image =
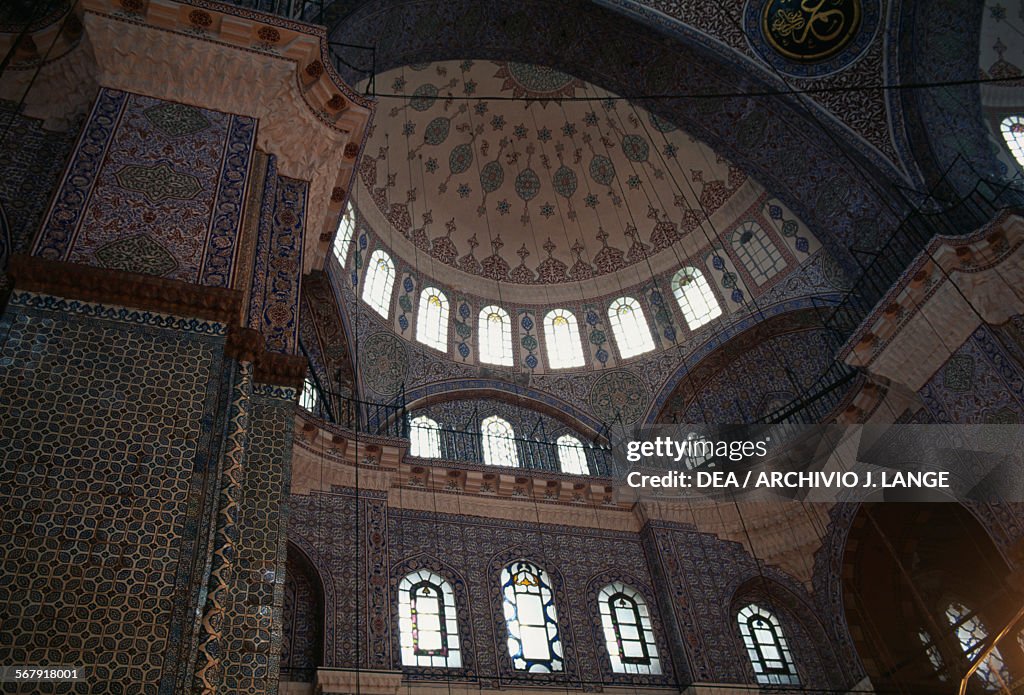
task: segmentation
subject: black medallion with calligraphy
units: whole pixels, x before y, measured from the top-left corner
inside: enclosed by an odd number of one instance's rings
[[[768,44],[785,58],[803,63],[817,63],[826,60],[840,52],[853,40],[861,26],[862,12],[860,0],[768,0],[763,7],[761,18],[761,31]]]

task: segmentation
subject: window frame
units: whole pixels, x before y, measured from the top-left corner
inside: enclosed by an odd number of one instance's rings
[[[508,312],[500,306],[492,304],[482,308],[478,315],[478,358],[481,363],[502,366],[514,366],[514,357],[511,318]],[[493,346],[495,341],[490,337],[494,330],[498,330],[498,343],[502,352],[497,357],[491,353],[489,348]],[[490,324],[494,323],[501,324],[497,329]],[[498,321],[492,321],[492,316],[498,316]],[[485,353],[485,345],[489,347]]]
[[[754,603],[749,603],[736,612],[736,618],[747,655],[754,672],[757,683],[763,685],[800,685],[799,673],[780,622],[774,613]],[[769,632],[773,638],[773,644],[762,643],[753,631],[760,628],[754,628],[751,623],[758,618],[767,624]],[[777,651],[778,657],[770,659],[766,656],[764,650],[767,645]],[[773,667],[768,665],[769,660],[781,662],[782,667]]]
[[[569,369],[583,367],[586,363],[577,319],[572,312],[564,308],[555,308],[546,313],[544,319],[544,335],[548,365],[551,370]],[[559,320],[563,320],[566,327],[563,340],[556,332]]]
[[[385,320],[389,319],[396,274],[396,268],[394,262],[388,253],[383,248],[378,248],[371,255],[366,270],[361,297],[365,303]],[[384,276],[379,275],[384,267]]]
[[[350,249],[355,238],[356,224],[353,206],[349,204],[340,216],[332,249],[333,254],[342,268],[346,266]]]
[[[687,266],[682,268],[674,274],[671,283],[673,295],[690,331],[695,331],[719,317],[723,314],[723,309],[711,285],[700,269],[692,266]],[[698,298],[707,310],[699,314],[695,309],[694,302]],[[688,279],[684,285],[681,281],[684,275]],[[692,290],[684,289],[692,285],[694,286]]]
[[[608,308],[608,319],[620,357],[626,359],[642,355],[655,350],[656,346],[652,332],[640,302],[636,298],[629,296],[621,296],[612,301]],[[629,321],[634,325],[626,326],[622,317],[624,312],[631,315]]]
[[[420,294],[416,325],[416,341],[442,353],[447,352],[450,309],[450,304],[444,292],[434,286],[424,287]],[[439,300],[436,305],[432,304],[433,299]],[[428,292],[432,294],[428,298]],[[432,309],[435,305],[437,309]]]
[[[439,423],[426,415],[420,415],[410,419],[410,455],[420,458],[433,459],[442,459],[440,439],[440,427]],[[421,437],[427,440],[426,446],[428,453],[437,455],[425,455],[421,450],[423,443]],[[428,423],[424,426],[423,422]]]
[[[738,264],[743,267],[756,286],[760,287],[770,282],[787,268],[788,263],[783,250],[765,227],[754,220],[748,220],[737,227],[730,237],[729,244]],[[759,246],[759,253],[752,251],[748,245],[755,240]],[[742,236],[747,231],[751,232],[751,239],[745,243],[741,242]]]
[[[577,475],[590,475],[589,462],[587,458],[583,444],[576,436],[566,433],[557,438],[555,444],[560,469],[563,473],[567,473]],[[576,460],[568,463],[580,465],[567,465],[566,457],[563,455],[566,451],[570,451],[572,457],[578,457]],[[569,443],[565,440],[572,440],[573,443]]]
[[[513,426],[506,420],[497,415],[492,415],[481,421],[480,429],[481,435],[481,448],[484,464],[488,466],[515,468],[520,467],[519,453]],[[491,425],[499,425],[504,427],[508,434],[499,434],[489,430]],[[512,462],[510,463],[502,463],[494,460],[496,456]]]
[[[564,651],[552,585],[545,569],[523,558],[509,563],[502,568],[500,578],[502,607],[507,633],[507,649],[514,670],[529,673],[554,673],[564,671]],[[535,635],[543,629],[548,658],[527,657],[526,637],[521,629],[524,625],[532,631],[526,634]],[[536,580],[535,591],[519,579],[524,572],[533,574]],[[541,624],[530,623],[519,619],[525,612],[541,617]],[[520,604],[519,596],[527,597],[540,604],[530,610],[529,604]],[[531,650],[537,645],[528,645]]]
[[[399,656],[402,667],[421,667],[450,669],[463,667],[462,648],[458,625],[457,606],[452,585],[446,578],[428,569],[420,569],[407,573],[398,583]],[[424,631],[437,633],[441,645],[436,649],[421,649],[419,645],[420,626],[419,619],[421,612],[417,610],[417,590],[428,587],[436,593],[437,629]],[[411,658],[413,663],[407,663],[407,658]]]
[[[655,676],[662,675],[661,662],[657,647],[650,611],[642,594],[632,587],[617,581],[603,587],[598,593],[598,607],[605,639],[605,647],[614,673]],[[626,609],[632,613],[634,621],[630,626],[634,628],[637,637],[623,637],[623,627],[628,626],[621,623],[618,611],[618,607],[614,605],[617,600],[626,601],[629,605]],[[628,656],[625,642],[638,643],[641,652],[641,656]]]
[[[1024,170],[1024,114],[1012,113],[1004,116],[999,119],[998,128],[1005,147],[1018,167]],[[1014,134],[1013,128],[1019,128],[1019,134]]]

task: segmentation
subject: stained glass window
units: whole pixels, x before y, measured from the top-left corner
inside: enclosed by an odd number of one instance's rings
[[[742,636],[758,683],[777,685],[797,685],[799,680],[793,660],[779,622],[773,613],[754,604],[750,604],[739,611],[737,618]]]
[[[620,297],[612,302],[608,311],[610,324],[621,356],[627,358],[648,352],[655,348],[650,329],[639,302],[631,297]]]
[[[428,287],[421,292],[418,311],[416,339],[420,342],[443,352],[447,349],[449,303],[445,295],[438,288]]]
[[[970,611],[961,603],[951,602],[945,611],[950,624],[954,629],[962,650],[969,660],[973,660],[982,649],[988,634],[987,628],[978,616]],[[1002,684],[1009,683],[1010,676],[997,646],[975,672],[977,677],[983,682],[986,690],[995,691],[1001,690]]]
[[[410,423],[410,454],[417,457],[426,458],[441,458],[439,431],[439,426],[437,422],[426,416],[419,416],[412,419]]]
[[[578,326],[575,316],[570,312],[564,309],[556,309],[551,311],[545,316],[544,323],[549,366],[554,369],[562,368],[579,367],[584,365],[584,359]]]
[[[769,280],[786,267],[786,263],[781,253],[765,229],[758,222],[748,221],[739,227],[732,235],[732,246],[739,260],[752,276],[755,282],[759,285]]]
[[[931,665],[937,674],[939,681],[946,681],[948,677],[944,670],[944,664],[939,650],[932,640],[930,635],[925,629],[921,629],[918,633],[919,638]]]
[[[508,631],[507,645],[515,669],[536,673],[558,672],[563,670],[563,651],[558,629],[557,616],[550,582],[545,571],[529,562],[520,560],[510,564],[502,570],[501,579],[504,615]]]
[[[567,434],[559,437],[556,441],[559,462],[562,472],[580,475],[589,475],[589,470],[585,450],[581,442],[576,437]]]
[[[403,666],[419,666],[457,668],[462,666],[454,594],[448,581],[428,570],[419,570],[404,577],[399,584],[399,621],[401,658]]]
[[[672,281],[672,287],[674,295],[688,325],[691,330],[695,330],[721,315],[722,311],[712,289],[700,270],[692,267],[686,267],[676,273]]]
[[[378,249],[371,255],[366,274],[362,297],[366,303],[386,320],[389,316],[392,292],[395,278],[395,267],[391,259],[385,251]]]
[[[1015,159],[1020,166],[1024,167],[1024,116],[1018,115],[1012,115],[1003,119],[1001,123],[1001,131],[1008,148]]]
[[[346,265],[347,257],[355,229],[354,215],[350,206],[341,217],[336,233],[333,248],[333,252],[339,263],[343,267]]]
[[[599,608],[607,647],[613,671],[619,673],[658,675],[662,673],[648,608],[642,596],[635,590],[617,581],[603,588],[598,595]]]
[[[481,422],[482,443],[484,463],[488,465],[515,467],[519,465],[513,428],[508,422],[497,416],[490,416]]]
[[[511,325],[511,321],[508,313],[499,306],[492,305],[482,309],[479,315],[479,353],[481,362],[505,366],[512,366],[513,360]]]

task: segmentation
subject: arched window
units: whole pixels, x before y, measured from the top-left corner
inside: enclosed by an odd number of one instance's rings
[[[508,313],[499,306],[492,305],[482,309],[479,315],[479,357],[481,362],[498,365],[509,366],[513,364],[511,321]]]
[[[300,394],[299,401],[300,407],[312,413],[316,413],[319,403],[319,396],[314,382],[308,374],[304,380],[302,390]]]
[[[623,358],[629,358],[653,350],[655,346],[652,338],[650,329],[639,302],[631,297],[620,297],[612,302],[608,311],[610,324],[620,353]]]
[[[389,316],[392,292],[395,276],[395,267],[391,259],[385,251],[378,249],[371,256],[367,268],[362,297],[366,303],[386,320]]]
[[[1001,123],[1001,131],[1008,148],[1015,159],[1020,166],[1024,167],[1024,116],[1018,115],[1012,115],[1003,119]]]
[[[547,353],[549,366],[554,369],[562,368],[579,367],[584,365],[584,359],[578,326],[575,316],[570,312],[564,309],[556,309],[549,312],[544,319],[545,336],[547,345]]]
[[[521,560],[512,563],[502,570],[501,581],[504,614],[508,632],[508,648],[515,669],[536,673],[563,671],[563,651],[558,629],[556,609],[553,600],[553,593],[546,572],[529,562]]]
[[[445,295],[438,288],[428,287],[421,292],[417,319],[417,330],[416,337],[419,342],[441,351],[446,351],[447,347],[448,322],[449,314],[449,303]]]
[[[410,423],[410,453],[414,456],[424,458],[441,458],[441,454],[438,423],[427,416],[419,416],[412,419]]]
[[[428,570],[419,570],[404,577],[399,584],[399,619],[401,658],[403,666],[420,666],[457,668],[462,666],[454,594],[448,581]]]
[[[732,234],[732,245],[738,259],[747,269],[756,283],[760,285],[769,280],[786,267],[785,260],[766,230],[758,223],[751,221],[745,223]]]
[[[685,267],[676,273],[672,281],[672,290],[690,330],[694,330],[720,316],[722,312],[712,289],[700,270],[692,267]]]
[[[619,673],[660,675],[661,669],[648,609],[643,597],[635,590],[618,581],[603,588],[598,595],[599,608],[607,647],[613,671]]]
[[[690,432],[685,439],[686,453],[683,458],[683,465],[690,471],[706,464],[713,454],[714,450],[714,442],[702,435],[696,432]]]
[[[581,442],[574,436],[567,434],[559,437],[556,442],[560,467],[563,472],[580,475],[589,475],[589,468],[584,448]]]
[[[517,467],[519,465],[513,428],[508,422],[497,416],[491,416],[483,420],[481,427],[484,463],[488,465]]]
[[[978,616],[958,602],[951,602],[946,610],[946,617],[955,631],[959,643],[968,660],[972,661],[982,649],[988,634],[987,628]],[[990,655],[976,670],[976,674],[983,682],[986,690],[997,691],[1002,690],[1002,685],[1010,682],[1010,676],[997,646]]]
[[[793,660],[778,620],[773,613],[754,604],[750,604],[739,611],[737,618],[742,636],[758,683],[778,685],[797,685],[799,681]]]
[[[336,233],[333,248],[334,255],[342,267],[346,266],[347,257],[355,229],[355,224],[354,215],[351,207],[349,206],[341,217]]]

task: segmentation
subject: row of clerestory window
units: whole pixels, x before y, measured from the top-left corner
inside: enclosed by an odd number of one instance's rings
[[[635,297],[623,296],[615,299],[608,306],[608,320],[621,356],[626,359],[655,350],[654,338],[640,302]],[[542,322],[548,363],[552,369],[584,367],[585,360],[579,325],[576,316],[566,308],[555,308],[546,313]],[[695,330],[721,315],[722,311],[713,291],[701,271],[691,266],[679,270],[672,279],[671,287],[678,305],[690,329]],[[499,305],[490,305],[481,309],[478,315],[478,346],[480,363],[512,367],[514,359],[511,315]],[[415,337],[417,341],[441,352],[447,352],[451,301],[437,287],[426,287],[421,291],[416,316]],[[389,318],[391,299],[396,275],[395,264],[383,249],[377,249],[370,255],[362,290],[362,300],[383,318]],[[346,249],[351,242],[352,226],[350,220],[339,231],[336,249]]]
[[[484,463],[488,465],[514,467],[520,466],[517,444],[514,430],[511,424],[497,415],[485,418],[482,422],[480,433]],[[410,423],[410,454],[419,458],[438,459],[443,458],[441,445],[440,426],[436,421],[422,414],[412,419]],[[555,441],[559,465],[562,472],[579,475],[590,475],[584,444],[571,434],[564,434]]]
[[[555,673],[563,671],[565,656],[552,584],[546,571],[531,561],[521,559],[504,566],[500,576],[500,592],[506,635],[505,643],[514,670],[533,673]],[[407,575],[400,581],[398,615],[402,666],[458,669],[463,667],[463,644],[460,638],[458,608],[451,582],[433,571],[421,569]],[[597,610],[600,617],[607,658],[614,673],[660,676],[663,672],[649,608],[642,594],[625,583],[617,581],[604,586],[597,594]],[[758,684],[797,685],[799,681],[793,660],[778,620],[772,612],[751,603],[739,611],[736,617]]]

